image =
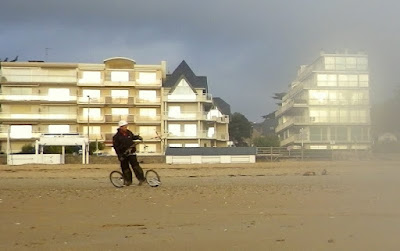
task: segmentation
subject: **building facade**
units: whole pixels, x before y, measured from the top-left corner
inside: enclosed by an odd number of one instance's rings
[[[166,71],[166,61],[156,65],[139,65],[132,59],[120,57],[106,59],[102,64],[29,62],[1,62],[0,125],[0,137],[1,151],[6,152],[7,144],[13,153],[20,152],[23,145],[32,144],[43,134],[65,135],[78,134],[89,138],[90,142],[101,142],[105,144],[104,153],[114,154],[112,147],[112,138],[118,127],[118,120],[128,120],[130,130],[141,135],[144,139],[144,143],[139,145],[138,151],[142,154],[164,154],[166,146],[221,146],[228,143],[228,136],[221,137],[222,131],[227,133],[229,117],[213,110],[219,111],[213,104],[211,96],[207,90],[206,77],[200,77],[204,82],[202,87],[193,83],[198,77],[190,77],[177,73],[179,81],[171,83],[171,77]],[[187,110],[198,115],[194,121]],[[213,133],[204,133],[204,130],[212,131],[211,127],[215,128]],[[187,85],[194,92],[188,93]],[[177,106],[181,109],[179,114]],[[177,125],[181,126],[178,131]]]
[[[371,125],[370,119],[369,84],[368,57],[364,54],[335,53],[331,54],[322,53],[311,65],[301,66],[295,79],[287,92],[283,97],[281,107],[276,111],[275,115],[278,120],[278,124],[275,130],[280,138],[281,146],[302,146],[307,149],[370,149],[371,145],[370,129]]]

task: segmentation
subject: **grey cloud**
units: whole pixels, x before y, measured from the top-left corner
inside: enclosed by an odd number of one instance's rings
[[[272,93],[285,91],[287,87],[294,78],[298,67],[302,64],[311,63],[318,55],[321,49],[330,52],[340,49],[348,48],[353,51],[364,50],[369,54],[370,61],[373,98],[388,96],[399,85],[396,76],[400,37],[397,32],[400,27],[400,19],[397,13],[400,3],[396,1],[376,1],[340,0],[336,1],[314,0],[292,1],[277,0],[271,1],[252,0],[246,1],[230,0],[210,1],[156,0],[138,1],[72,0],[68,1],[54,0],[41,0],[31,1],[15,0],[2,3],[0,19],[0,58],[20,55],[20,60],[45,59],[45,48],[49,48],[47,57],[48,61],[75,62],[101,62],[105,58],[115,56],[126,56],[134,59],[139,63],[156,63],[165,59],[171,72],[185,58],[196,74],[208,76],[211,93],[221,97],[231,104],[232,111],[243,112],[250,120],[260,120],[261,116],[272,111],[276,108]]]

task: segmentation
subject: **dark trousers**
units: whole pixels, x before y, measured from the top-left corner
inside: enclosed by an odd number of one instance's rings
[[[125,158],[121,161],[120,161],[122,173],[123,173],[125,181],[126,181],[126,185],[128,185],[132,184],[132,173],[129,165],[131,165],[136,177],[139,181],[143,181],[145,180],[143,171],[139,164],[138,160],[136,155],[130,155],[126,158]]]

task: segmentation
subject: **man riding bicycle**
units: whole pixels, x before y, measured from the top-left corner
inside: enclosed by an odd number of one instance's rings
[[[136,177],[139,181],[140,186],[145,180],[144,174],[142,169],[139,164],[136,154],[136,149],[134,140],[142,140],[141,136],[133,134],[128,128],[128,124],[125,120],[121,120],[118,125],[117,133],[113,137],[113,146],[120,162],[121,169],[124,177],[125,185],[130,186],[132,183],[132,173],[129,164],[130,164]]]

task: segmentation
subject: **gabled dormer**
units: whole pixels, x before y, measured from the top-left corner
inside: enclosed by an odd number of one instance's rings
[[[179,64],[179,65],[174,71],[172,74],[167,74],[166,80],[163,83],[163,87],[168,88],[174,89],[174,87],[180,84],[181,84],[183,78],[189,86],[193,89],[203,89],[203,92],[206,93],[208,92],[207,77],[203,76],[196,76],[195,74],[184,60]]]

